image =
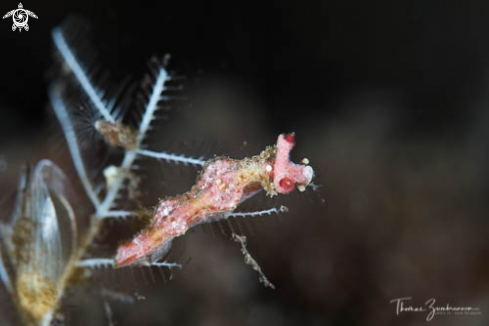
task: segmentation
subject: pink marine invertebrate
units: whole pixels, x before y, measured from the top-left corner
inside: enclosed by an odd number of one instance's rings
[[[287,134],[278,136],[277,145],[266,149],[256,156],[239,160],[219,157],[207,162],[196,183],[189,192],[176,197],[167,198],[160,203],[149,226],[130,241],[119,246],[115,261],[115,266],[120,267],[129,265],[150,263],[159,260],[168,250],[173,239],[186,233],[188,229],[198,224],[228,217],[237,207],[241,203],[263,189],[271,196],[281,193],[286,194],[292,191],[295,185],[302,191],[311,182],[313,175],[313,170],[310,166],[294,164],[289,159],[289,154],[294,145],[294,134]]]

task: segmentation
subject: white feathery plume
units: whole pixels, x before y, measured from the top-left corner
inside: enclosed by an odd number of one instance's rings
[[[113,123],[115,120],[110,113],[110,111],[101,97],[102,91],[98,90],[91,82],[86,71],[79,62],[67,43],[60,28],[53,28],[52,37],[55,45],[65,62],[70,68],[81,86],[89,98],[105,120]]]
[[[270,215],[273,213],[278,214],[282,212],[287,212],[288,209],[284,206],[280,206],[279,208],[272,208],[260,211],[250,212],[241,212],[233,213],[229,214],[229,217],[253,217],[266,215]]]

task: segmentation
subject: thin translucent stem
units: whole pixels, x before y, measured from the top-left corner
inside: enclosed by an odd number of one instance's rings
[[[228,216],[230,217],[253,217],[265,215],[265,214],[270,215],[273,213],[278,214],[284,211],[281,206],[281,208],[277,209],[278,208],[272,208],[265,210],[253,212],[245,212],[233,213]]]
[[[150,157],[163,160],[170,162],[179,163],[198,165],[202,166],[206,165],[204,160],[188,157],[184,157],[186,156],[162,152],[158,152],[147,150],[139,150],[138,149],[137,154],[144,156]]]
[[[103,216],[98,216],[101,218],[125,218],[131,216],[138,216],[138,214],[137,212],[125,211],[109,211]]]
[[[55,87],[51,87],[49,90],[49,96],[52,106],[59,121],[65,136],[72,159],[83,186],[89,198],[95,207],[100,207],[100,202],[90,181],[84,166],[77,141],[75,132],[64,103]]]

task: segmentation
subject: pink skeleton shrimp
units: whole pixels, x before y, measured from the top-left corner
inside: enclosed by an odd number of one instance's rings
[[[220,157],[207,162],[196,183],[190,191],[179,196],[167,198],[161,201],[149,225],[130,241],[119,246],[115,260],[115,266],[120,267],[154,262],[162,258],[169,249],[173,239],[184,234],[190,228],[198,224],[226,218],[234,211],[239,204],[263,189],[271,196],[278,193],[285,194],[290,193],[296,184],[299,190],[303,191],[313,178],[313,169],[308,165],[308,159],[302,160],[306,165],[295,164],[290,161],[289,155],[295,143],[294,134],[283,134],[278,137],[277,146],[268,147],[259,155],[241,160],[236,160]]]

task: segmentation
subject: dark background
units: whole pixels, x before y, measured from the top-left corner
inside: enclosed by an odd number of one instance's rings
[[[198,105],[188,106],[166,129],[176,151],[186,151],[180,140],[217,143],[216,147],[202,149],[203,155],[221,154],[234,147],[234,156],[242,157],[241,145],[245,139],[248,143],[247,155],[274,143],[277,133],[297,131],[298,146],[293,155],[295,162],[307,156],[315,169],[318,188],[270,201],[263,197],[246,210],[267,208],[275,204],[285,204],[290,211],[281,222],[264,219],[251,227],[263,231],[249,238],[250,250],[277,289],[273,291],[259,285],[256,274],[244,264],[237,245],[209,231],[190,233],[180,239],[191,262],[177,281],[138,288],[148,299],[131,306],[113,303],[114,319],[118,324],[226,325],[417,325],[426,323],[422,314],[395,315],[392,298],[412,297],[417,305],[436,297],[437,303],[481,307],[482,316],[438,316],[430,325],[487,325],[489,314],[489,223],[487,219],[489,119],[489,3],[482,1],[199,1],[90,1],[23,1],[24,8],[35,12],[40,19],[29,18],[30,31],[11,32],[11,19],[0,20],[0,142],[4,163],[3,190],[14,190],[18,164],[42,157],[44,149],[53,145],[41,136],[51,122],[46,91],[54,55],[49,32],[70,14],[79,14],[92,23],[95,47],[100,53],[99,61],[117,81],[129,75],[138,81],[145,72],[147,60],[153,55],[172,54],[171,68],[197,82]],[[66,324],[107,324],[99,296],[81,296],[66,308]],[[172,166],[166,167],[165,196],[182,192],[192,184],[194,170],[175,173]],[[18,3],[3,1],[0,10],[3,14],[17,7]],[[119,284],[118,290],[131,292]]]
[[[52,63],[50,30],[70,14],[81,14],[93,24],[102,63],[112,72],[122,76],[140,74],[146,61],[151,55],[169,53],[173,56],[173,68],[195,73],[200,70],[226,74],[252,87],[266,107],[268,123],[280,129],[292,127],[290,121],[319,115],[326,117],[338,110],[336,105],[351,93],[372,89],[383,89],[401,96],[404,119],[406,127],[430,132],[445,124],[460,123],[467,119],[466,103],[485,90],[489,52],[489,43],[487,39],[489,5],[482,1],[376,1],[367,3],[360,1],[264,1],[260,2],[238,1],[101,1],[48,1],[24,3],[24,7],[38,14],[39,19],[29,19],[32,30],[26,33],[12,33],[9,19],[2,20],[0,35],[2,45],[0,106],[4,112],[20,120],[2,119],[1,132],[6,135],[16,132],[18,126],[12,121],[30,121],[30,127],[35,127],[42,118],[46,95],[45,73]],[[6,12],[17,7],[16,3],[5,2],[2,9]]]

